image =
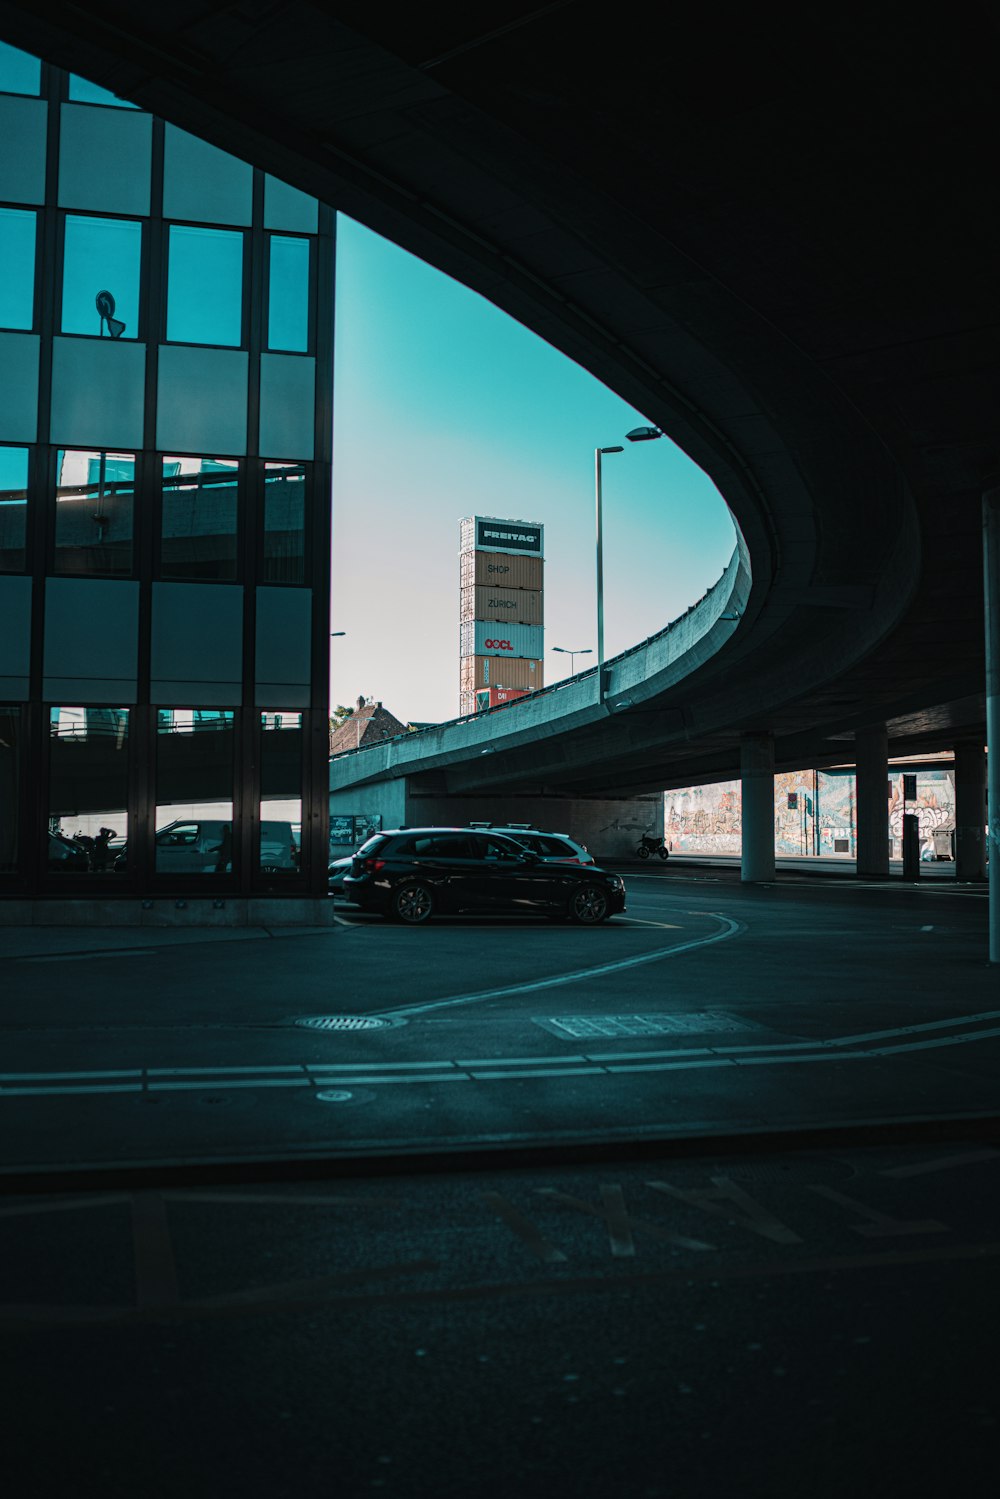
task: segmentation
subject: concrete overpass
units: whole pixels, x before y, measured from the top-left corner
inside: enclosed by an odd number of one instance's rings
[[[927,29],[910,8],[851,6],[784,17],[698,7],[642,8],[597,38],[583,6],[507,4],[385,15],[355,4],[216,7],[182,3],[140,16],[126,4],[95,0],[80,5],[0,3],[1,33],[314,192],[491,298],[645,412],[710,473],[736,515],[753,571],[739,628],[701,638],[719,650],[687,674],[639,691],[639,705],[610,717],[595,701],[558,716],[562,727],[527,746],[505,731],[502,751],[448,766],[449,785],[543,786],[576,795],[736,774],[749,744],[772,744],[775,765],[860,755],[875,790],[886,753],[983,743],[985,728],[981,497],[1000,483],[997,360],[1000,297],[989,225],[996,219],[995,86],[999,50],[996,18],[969,0],[949,8],[946,25]],[[473,731],[460,730],[453,743],[475,749]]]

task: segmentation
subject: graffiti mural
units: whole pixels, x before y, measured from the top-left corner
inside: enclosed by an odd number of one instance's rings
[[[816,771],[809,770],[775,775],[775,849],[778,856],[819,856],[853,859],[856,855],[856,782],[853,768]],[[664,792],[664,826],[666,842],[675,853],[740,855],[741,847],[741,794],[738,780]],[[954,770],[950,768],[916,769],[916,798],[906,803],[905,810],[918,816],[922,856],[927,857],[951,857],[951,835],[955,827]],[[903,771],[892,766],[887,785],[887,835],[892,841],[892,858],[902,858]]]

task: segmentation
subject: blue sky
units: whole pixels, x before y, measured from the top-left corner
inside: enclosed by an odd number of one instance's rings
[[[610,657],[684,612],[721,574],[736,542],[729,512],[711,481],[667,439],[636,445],[624,444],[624,433],[648,420],[574,363],[477,295],[342,215],[338,219],[337,348],[335,380],[333,600],[331,629],[348,632],[332,642],[331,686],[334,704],[372,695],[404,720],[437,721],[456,716],[458,705],[458,519],[471,513],[540,521],[546,525],[545,601],[546,683],[569,674],[569,657],[552,654],[552,647],[596,648],[594,448],[623,442],[626,452],[604,458],[605,651]]]

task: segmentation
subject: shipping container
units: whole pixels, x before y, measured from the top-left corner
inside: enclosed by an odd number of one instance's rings
[[[474,586],[499,586],[505,589],[529,589],[539,591],[543,588],[544,564],[541,558],[529,556],[520,556],[495,552],[469,551],[462,554],[460,561],[460,581],[463,588]]]
[[[460,691],[472,692],[492,686],[536,690],[543,686],[543,664],[541,660],[516,659],[501,659],[496,656],[473,656],[460,660]]]
[[[488,587],[476,587],[461,589],[460,606],[460,621],[483,620],[498,622],[511,621],[515,623],[531,625],[543,625],[543,593],[539,590],[515,589],[500,589]]]
[[[460,657],[496,655],[505,657],[537,659],[543,655],[543,628],[539,625],[518,624],[508,621],[475,620],[462,622],[460,626]]]
[[[477,710],[498,707],[530,694],[529,689],[498,687],[493,686],[479,690],[476,694],[477,704]]]
[[[464,518],[460,524],[460,551],[464,552],[469,550],[490,551],[515,555],[529,555],[540,559],[544,554],[544,526],[536,521],[504,519],[493,517],[476,516]]]

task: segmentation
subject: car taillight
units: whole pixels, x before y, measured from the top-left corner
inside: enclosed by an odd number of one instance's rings
[[[365,872],[371,873],[375,873],[381,870],[385,865],[385,860],[376,858],[367,858],[362,863],[362,867]]]

